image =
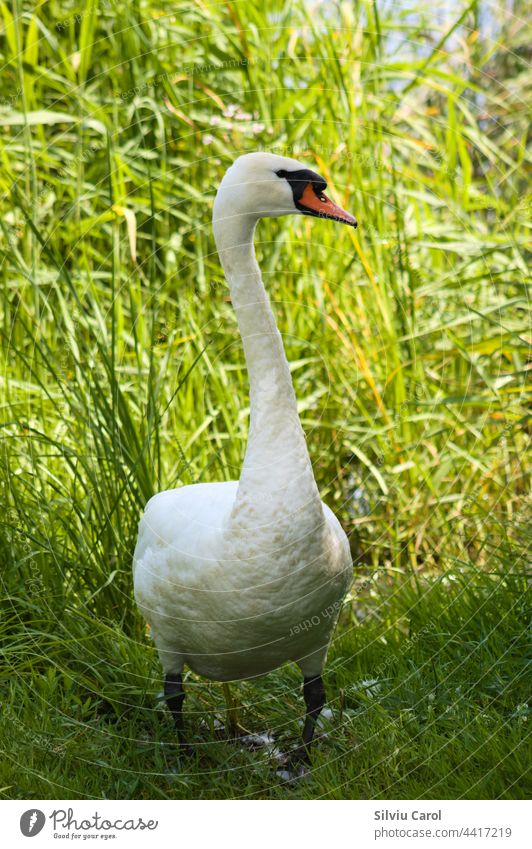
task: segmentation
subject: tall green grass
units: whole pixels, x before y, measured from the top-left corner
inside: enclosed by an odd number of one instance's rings
[[[261,222],[256,248],[287,349],[318,486],[351,537],[356,579],[333,646],[330,679],[336,725],[330,729],[330,750],[302,795],[520,795],[525,767],[524,572],[528,548],[529,312],[527,273],[530,197],[527,193],[526,102],[531,80],[520,8],[505,17],[477,2],[450,7],[435,28],[428,7],[399,8],[391,3],[318,4],[182,2],[174,13],[147,2],[43,3],[35,8],[18,1],[0,4],[2,66],[0,212],[1,289],[0,542],[7,747],[4,780],[7,795],[214,795],[227,746],[207,742],[193,773],[162,777],[175,761],[172,732],[156,705],[158,667],[132,598],[130,567],[139,516],[149,496],[163,487],[238,477],[247,434],[247,388],[242,349],[210,230],[211,203],[223,172],[237,154],[262,148],[297,158],[324,174],[338,200],[358,216],[359,231],[301,218]],[[296,674],[287,669],[240,693],[256,729],[269,723],[286,734],[300,709]],[[269,772],[234,750],[221,795],[281,795]],[[217,687],[192,680],[191,713],[209,723],[220,704]],[[487,10],[499,28],[489,38],[481,28]],[[22,756],[28,776],[12,778]],[[275,701],[288,695],[290,715]]]

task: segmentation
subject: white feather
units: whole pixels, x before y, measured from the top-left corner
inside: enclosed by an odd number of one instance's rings
[[[320,674],[341,602],[351,578],[351,560],[347,538],[334,514],[320,501],[300,422],[286,357],[254,256],[253,235],[257,218],[296,211],[289,185],[274,173],[280,169],[306,167],[291,160],[269,154],[254,154],[241,157],[226,173],[215,202],[213,224],[218,250],[227,276],[243,342],[250,383],[250,433],[240,481],[199,484],[163,492],[151,499],[141,520],[134,558],[135,598],[151,629],[165,672],[180,673],[184,665],[213,680],[225,681],[262,675],[287,661],[297,661],[306,676]]]

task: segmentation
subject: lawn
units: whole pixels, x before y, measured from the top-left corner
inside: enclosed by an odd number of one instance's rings
[[[511,13],[480,2],[443,4],[437,17],[429,3],[355,2],[179,2],[173,11],[150,0],[22,3],[0,2],[0,477],[1,656],[0,785],[4,798],[522,798],[530,793],[529,651],[530,431],[529,195],[526,106],[532,80],[524,2],[514,0]],[[336,200],[359,219],[358,231],[302,217],[262,221],[256,236],[257,253],[286,347],[318,487],[350,536],[354,581],[341,613],[325,672],[329,704],[308,776],[290,785],[279,780],[273,751],[247,752],[221,732],[226,710],[220,686],[187,674],[187,723],[196,754],[180,761],[170,717],[161,703],[162,671],[132,595],[131,562],[139,516],[152,493],[181,484],[238,478],[246,442],[249,406],[243,351],[210,228],[213,198],[224,171],[238,154],[262,149],[294,157],[325,176]],[[274,734],[281,750],[295,739],[303,710],[299,671],[289,665],[268,676],[231,687],[249,730]]]

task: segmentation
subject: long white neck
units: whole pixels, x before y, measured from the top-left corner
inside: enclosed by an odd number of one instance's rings
[[[232,217],[215,215],[213,225],[217,248],[227,278],[243,344],[250,385],[250,424],[248,441],[232,518],[232,523],[252,526],[282,511],[295,523],[315,526],[323,523],[323,514],[302,428],[298,417],[296,400],[285,352],[255,256],[253,238],[256,221],[250,217],[239,215]]]

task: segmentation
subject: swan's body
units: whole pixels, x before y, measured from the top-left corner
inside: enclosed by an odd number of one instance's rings
[[[329,508],[322,504],[323,518],[317,527],[295,519],[287,504],[275,515],[257,510],[249,527],[235,528],[230,519],[237,498],[238,482],[193,485],[161,493],[150,500],[145,512],[136,551],[135,594],[143,614],[150,623],[163,667],[167,672],[180,672],[185,664],[199,674],[220,682],[265,674],[286,661],[297,661],[307,677],[321,672],[328,642],[350,574],[350,555],[345,534]]]
[[[320,677],[335,621],[351,576],[351,560],[347,538],[335,516],[320,500],[296,406],[296,401],[286,357],[255,258],[252,239],[258,218],[297,212],[340,220],[356,226],[354,219],[323,196],[324,180],[293,160],[267,154],[249,154],[238,159],[224,176],[214,204],[213,225],[217,247],[229,284],[243,342],[250,383],[250,433],[240,481],[192,485],[161,493],[151,499],[141,520],[134,558],[134,581],[136,601],[150,626],[167,679],[167,694],[179,692],[179,711],[170,705],[179,727],[182,698],[181,673],[185,664],[210,679],[225,681],[262,675],[289,660],[298,663],[308,684],[307,707],[317,686],[321,705],[323,692]]]

